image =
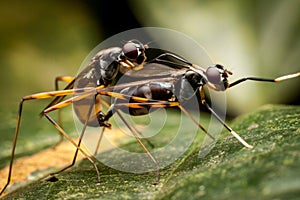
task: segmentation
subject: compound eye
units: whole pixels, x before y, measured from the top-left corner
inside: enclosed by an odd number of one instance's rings
[[[221,73],[217,67],[209,67],[206,71],[206,75],[208,79],[208,81],[214,84],[220,84],[221,80]]]
[[[135,59],[139,56],[141,52],[139,46],[136,44],[132,42],[128,42],[124,45],[122,50],[125,56],[126,57],[130,59]]]

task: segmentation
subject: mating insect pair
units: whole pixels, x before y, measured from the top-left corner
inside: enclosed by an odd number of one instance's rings
[[[124,112],[133,116],[144,115],[148,114],[155,108],[160,108],[177,107],[186,115],[203,131],[212,139],[215,138],[181,105],[187,100],[194,96],[196,92],[200,93],[200,103],[204,105],[210,112],[225,128],[247,148],[253,147],[245,141],[221,119],[206,101],[204,90],[205,86],[217,91],[223,91],[247,80],[269,82],[278,82],[300,76],[300,72],[272,79],[249,77],[240,79],[230,84],[227,78],[232,74],[222,66],[217,64],[206,69],[196,65],[172,53],[165,51],[151,58],[147,58],[147,51],[154,50],[145,45],[141,44],[139,41],[133,40],[126,43],[122,48],[118,47],[113,47],[103,50],[96,54],[88,66],[84,69],[75,77],[57,77],[56,82],[63,81],[70,82],[64,90],[60,90],[49,92],[39,93],[23,97],[20,104],[16,128],[14,138],[8,175],[6,184],[2,189],[0,194],[2,194],[10,182],[12,169],[19,129],[23,104],[26,101],[35,99],[50,98],[54,97],[53,101],[42,111],[41,116],[45,116],[63,136],[73,144],[76,148],[75,154],[72,163],[59,171],[51,174],[56,174],[65,170],[74,165],[79,151],[84,154],[94,167],[97,173],[98,180],[100,183],[100,177],[98,169],[93,157],[84,151],[80,146],[87,126],[103,126],[101,136],[105,128],[111,128],[109,120],[115,113],[119,116],[121,120],[128,128],[149,157],[155,163],[156,169],[155,183],[159,182],[159,163],[143,143],[141,139],[142,133],[138,132],[135,128],[131,127],[120,111]],[[79,142],[76,144],[73,140],[53,118],[49,116],[49,112],[65,107],[74,103],[74,110],[79,120],[84,124],[79,138]],[[106,96],[114,98],[111,104],[102,98]],[[105,114],[102,109],[103,105],[109,107],[108,111]],[[74,95],[66,100],[64,99],[68,95]],[[122,83],[118,82],[122,76]],[[150,141],[146,140],[151,145]]]

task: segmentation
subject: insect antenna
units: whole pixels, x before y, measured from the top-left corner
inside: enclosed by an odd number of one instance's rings
[[[229,87],[232,87],[242,82],[249,80],[255,81],[268,82],[279,82],[290,79],[295,78],[300,76],[300,72],[297,72],[297,73],[281,76],[274,79],[261,78],[255,77],[250,77],[242,78],[230,84],[229,83]]]

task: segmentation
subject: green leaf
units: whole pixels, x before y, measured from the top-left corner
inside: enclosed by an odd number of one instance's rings
[[[198,137],[185,154],[169,166],[160,170],[160,183],[156,186],[152,185],[155,179],[155,172],[140,174],[127,173],[110,168],[98,162],[101,176],[101,185],[96,184],[96,172],[88,161],[84,160],[70,170],[57,175],[58,181],[50,182],[40,180],[5,196],[4,199],[20,198],[29,199],[153,199],[248,199],[297,199],[300,195],[300,153],[299,149],[300,143],[300,106],[267,105],[254,112],[238,117],[231,123],[231,127],[247,141],[255,147],[250,150],[245,148],[234,138],[226,132],[223,133],[224,138],[219,139],[214,149],[204,158],[198,158],[198,153],[200,146]],[[110,159],[119,159],[113,156],[114,150],[102,154]],[[124,146],[129,149],[137,147],[133,142]],[[122,162],[123,166],[131,163]]]

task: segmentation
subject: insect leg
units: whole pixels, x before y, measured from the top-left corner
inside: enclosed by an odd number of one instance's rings
[[[75,77],[69,76],[59,76],[55,78],[55,90],[59,90],[59,82],[62,82],[69,83],[73,82],[74,78]],[[59,109],[57,112],[57,118],[58,124],[62,127],[63,127],[62,122],[61,116],[61,112]],[[63,141],[63,137],[60,133],[59,136],[60,134],[60,138],[56,145],[55,144],[54,148],[58,145]],[[56,98],[58,99],[54,102],[57,103],[59,102],[62,101],[65,96],[60,96],[60,98]],[[65,89],[69,88],[69,89],[73,88],[73,84],[71,88],[69,84]],[[52,101],[48,106],[48,107],[51,106]]]
[[[115,105],[115,107],[119,108],[125,106],[131,108],[142,108],[146,106],[149,106],[157,108],[172,107],[177,107],[188,117],[206,134],[212,139],[215,140],[215,138],[198,122],[194,119],[192,115],[187,112],[180,104],[179,102],[159,101],[155,101],[157,102],[152,102],[134,103],[120,103]]]
[[[279,82],[290,79],[298,77],[300,77],[300,72],[297,72],[297,73],[281,76],[274,79],[259,78],[255,77],[250,77],[242,78],[230,84],[229,87],[232,87],[242,82],[249,80],[255,81],[268,82]]]
[[[98,154],[98,150],[100,146],[101,141],[103,137],[104,132],[106,127],[104,126],[103,126],[101,131],[100,134],[99,139],[98,139],[96,147],[93,155],[96,156]],[[110,107],[109,103],[102,98],[100,96],[101,102],[102,104],[108,108],[109,107]]]
[[[59,82],[71,83],[74,79],[74,77],[70,76],[59,76],[55,78],[55,90],[59,90]],[[58,119],[57,120],[59,125],[62,127],[61,113],[60,110],[58,110],[57,115],[58,115]]]
[[[92,158],[92,157],[87,154],[81,147],[77,145],[74,141],[59,125],[46,113],[44,115],[54,126],[64,137],[76,147],[76,152],[78,152],[78,150],[89,160],[94,167],[96,171],[98,179],[99,184],[100,182],[100,174],[97,166],[95,162]],[[60,173],[60,172],[65,170],[66,169],[70,167],[68,167],[64,168],[64,169],[54,173],[55,174]],[[73,160],[76,160],[77,155],[76,153]],[[84,133],[84,130],[83,131]]]
[[[110,128],[112,126],[107,121],[112,117],[117,110],[117,109],[121,107],[133,108],[140,109],[138,108],[143,108],[150,105],[149,103],[151,103],[151,106],[154,107],[160,108],[163,107],[174,107],[174,105],[176,106],[178,102],[159,101],[157,100],[150,100],[146,98],[133,96],[124,95],[120,93],[108,93],[114,95],[113,97],[119,98],[122,99],[130,98],[134,100],[139,103],[120,103],[114,104],[113,103],[106,114],[105,115],[102,111],[98,112],[97,116],[100,126],[102,126]],[[144,102],[142,103],[139,102]]]
[[[191,114],[186,111],[188,110],[186,110],[180,105],[178,105],[178,106],[183,113],[189,117],[199,128],[213,140],[215,140],[215,139],[202,125],[194,119],[194,118]]]
[[[81,133],[79,137],[79,140],[76,146],[76,150],[71,164],[56,172],[49,174],[52,175],[57,174],[62,172],[71,167],[75,164],[79,150],[82,152],[80,145],[86,129],[87,125],[87,123],[91,115],[92,110],[94,103],[95,105],[96,94],[95,97],[91,102],[87,116],[83,127]],[[56,109],[53,108],[51,107],[44,111],[44,114],[47,118],[59,131],[60,133],[63,129],[58,124],[51,119],[47,113]],[[60,107],[68,105],[75,100],[79,100],[78,97],[82,97],[79,99],[86,97],[86,95],[82,95],[83,97],[79,96],[75,96],[69,99],[59,103],[60,105]],[[96,170],[98,177],[98,182],[100,182],[100,177],[98,169],[95,163],[92,159],[92,157],[88,156],[85,152],[84,154],[87,158],[94,166]],[[56,107],[56,104],[55,106],[52,107]]]
[[[211,113],[225,128],[240,142],[246,147],[250,149],[254,147],[253,146],[249,144],[234,131],[221,119],[209,105],[209,104],[205,101],[204,92],[203,88],[198,89],[200,90],[201,103],[206,106],[206,107]]]
[[[21,119],[23,107],[23,103],[26,101],[30,100],[47,98],[56,97],[67,95],[74,94],[75,90],[73,90],[69,89],[71,90],[67,90],[55,91],[38,93],[30,95],[24,96],[21,100],[19,104],[18,114],[14,136],[11,154],[11,158],[9,166],[8,176],[7,177],[7,181],[5,185],[0,192],[0,196],[2,194],[9,184],[11,180],[12,171],[14,156],[15,158],[15,151],[18,137]]]
[[[11,179],[12,170],[13,162],[15,154],[15,150],[18,136],[20,124],[22,112],[24,99],[23,101],[23,98],[19,104],[18,116],[17,121],[16,127],[14,135],[13,145],[11,154],[11,158],[9,166],[9,170],[6,184],[5,185],[0,192],[0,196],[2,194],[9,184]]]
[[[156,169],[156,176],[155,180],[154,185],[157,185],[159,181],[159,164],[157,160],[156,159],[147,148],[142,142],[141,139],[140,139],[135,131],[124,118],[122,115],[119,115],[120,118],[127,127],[131,132],[137,141],[141,146],[143,149],[154,163],[155,163]]]
[[[70,83],[74,80],[74,77],[70,76],[59,76],[55,78],[55,90],[59,90],[59,84],[58,84],[61,80],[61,82]]]
[[[110,109],[106,115],[102,112],[100,111],[97,115],[99,122],[100,126],[104,127],[103,128],[100,135],[99,139],[97,143],[96,149],[94,155],[96,155],[98,151],[104,130],[106,127],[109,128],[110,128],[111,125],[107,122],[116,112],[119,117],[121,114],[118,110],[114,109],[114,103],[110,108]],[[133,127],[132,127],[139,136],[140,136],[153,148],[156,146],[149,140],[140,132]]]
[[[101,140],[102,140],[105,129],[105,127],[102,127],[102,129],[98,140],[97,143],[95,151],[93,155],[96,156],[98,154],[98,150],[100,146]]]
[[[115,105],[115,109],[123,107],[123,106],[131,108],[142,108],[145,106],[151,106],[156,108],[171,107],[179,107],[193,122],[197,124],[200,129],[201,129],[213,139],[215,138],[209,134],[205,129],[205,128],[200,125],[185,109],[181,106],[179,102],[159,101],[155,101],[157,102],[152,102],[132,103],[120,103]],[[137,135],[135,130],[131,127],[123,117],[120,113],[119,116],[124,123],[132,133],[136,139],[147,153],[156,165],[157,169],[156,176],[156,183],[159,179],[159,166],[156,159],[154,158],[150,152],[143,144],[140,139]]]
[[[156,146],[148,139],[139,131],[134,127],[132,127],[139,136],[143,138],[143,140],[145,140],[151,148],[154,148]],[[116,112],[120,118],[121,113],[117,110]]]
[[[115,108],[115,104],[113,104],[109,106],[109,103],[103,100],[102,103],[108,107],[110,107],[106,115],[102,112],[98,112],[98,119],[100,126],[103,126],[103,128],[108,127],[108,129],[111,125],[106,122],[112,117],[115,112],[117,112],[118,115],[120,115],[119,111],[116,109]],[[100,94],[117,98],[122,99],[128,99],[132,98],[137,101],[138,101],[146,102],[150,100],[145,98],[140,97],[136,97],[119,93],[113,92],[111,92],[99,91],[99,95]],[[150,145],[153,149],[155,145],[149,140],[140,132],[135,129],[136,133],[144,138],[149,145]],[[96,152],[98,148],[100,144],[99,145],[100,140],[97,145],[97,147]]]

